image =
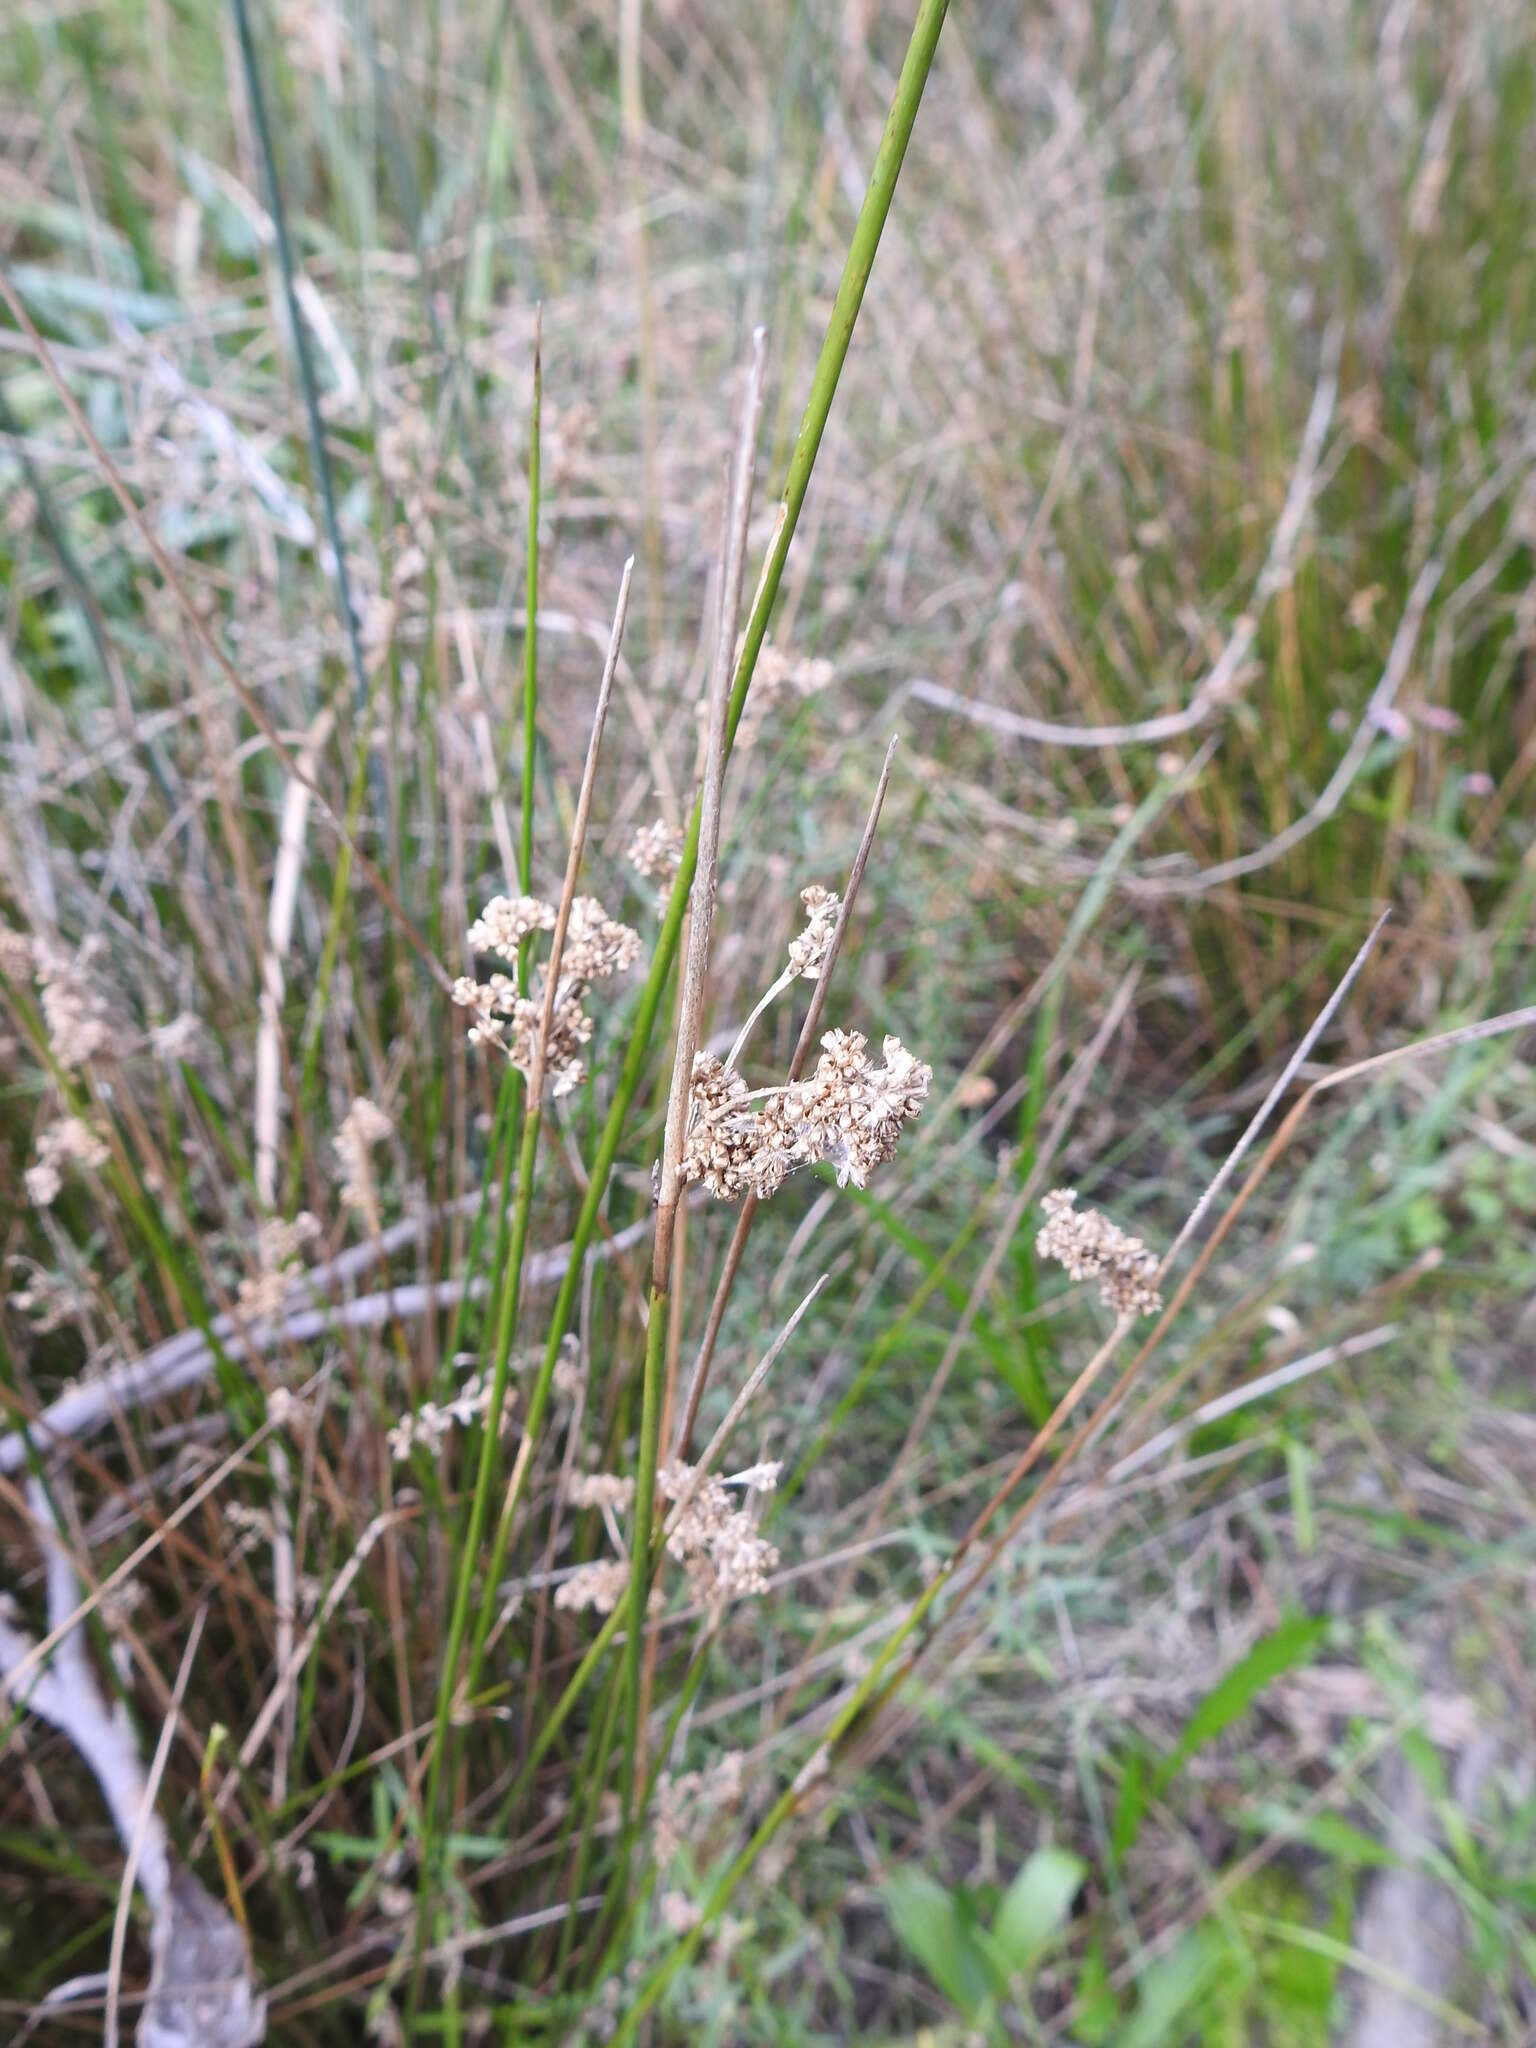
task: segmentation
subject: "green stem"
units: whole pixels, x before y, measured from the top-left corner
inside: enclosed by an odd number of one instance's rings
[[[789,466],[774,535],[755,596],[732,688],[725,738],[729,749],[743,710],[900,171],[949,0],[923,0],[855,228]],[[615,1090],[590,1169],[590,1179],[573,1234],[571,1260],[558,1291],[539,1375],[529,1402],[526,1434],[537,1437],[562,1341],[580,1285],[583,1263],[632,1102],[645,1068],[657,1014],[672,967],[697,860],[701,805],[696,799],[680,864]],[[490,1578],[499,1574],[528,1463],[523,1464],[514,1480],[490,1566]],[[472,1693],[478,1680],[481,1643],[471,1655],[468,1684]]]
[[[540,340],[536,329],[530,433],[529,476],[523,714],[524,744],[519,856],[519,884],[525,894],[530,889],[533,836],[537,691],[537,646],[538,526],[540,503],[540,436],[542,369]]]
[[[499,1289],[492,1383],[483,1424],[475,1488],[461,1548],[454,1605],[442,1661],[424,1819],[429,1839],[435,1830],[439,1787],[458,1669],[499,1445],[499,1428],[505,1400],[531,1206],[534,1159],[541,1119],[539,1103],[529,1100],[524,1115],[509,1252]],[[476,1639],[484,1641],[495,1606],[496,1573],[486,1575]]]
[[[294,266],[272,140],[246,0],[233,0],[238,40],[254,129],[263,163],[270,211],[305,407],[312,468],[320,490],[327,538],[334,558],[337,591],[352,669],[356,709],[361,716],[368,697],[367,676],[350,589],[316,379],[308,337],[297,300]]]
[[[696,1954],[705,1933],[800,1800],[801,1788],[798,1778],[786,1788],[751,1838],[716,1884],[704,1906],[698,1924],[673,1947],[644,1981],[615,2038],[615,2048],[634,2039],[641,2018],[655,2005],[675,1975]],[[888,1668],[950,1581],[954,1568],[953,1559],[921,1594],[827,1730],[820,1747],[828,1755],[859,1718]]]
[[[642,1697],[641,1673],[646,1614],[652,1578],[652,1528],[669,1302],[668,1293],[652,1284],[644,1370],[641,1429],[636,1478],[628,1603],[629,1621],[626,1650],[627,1704],[624,1756],[624,1815],[626,1839],[635,1823],[636,1777],[640,1750]],[[621,1869],[627,1856],[621,1851],[619,1863]]]

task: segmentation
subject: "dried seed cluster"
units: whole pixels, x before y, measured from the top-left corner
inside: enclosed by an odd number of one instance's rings
[[[577,1474],[571,1480],[568,1496],[571,1505],[578,1509],[610,1509],[619,1513],[627,1512],[634,1501],[634,1478],[602,1473]]]
[[[258,1235],[259,1272],[242,1280],[237,1291],[237,1308],[241,1319],[251,1322],[271,1320],[282,1309],[291,1281],[285,1269],[320,1232],[315,1216],[303,1210],[290,1221],[280,1217],[269,1218],[261,1224]]]
[[[801,1080],[753,1097],[739,1076],[705,1052],[696,1056],[682,1169],[684,1184],[700,1181],[716,1197],[729,1200],[749,1191],[765,1199],[797,1168],[825,1159],[835,1167],[840,1185],[865,1186],[873,1169],[893,1156],[904,1124],[921,1113],[933,1072],[890,1035],[883,1041],[883,1065],[872,1062],[862,1033],[833,1030],[823,1035],[816,1069]]]
[[[791,695],[805,701],[825,691],[835,679],[836,672],[833,663],[821,657],[795,655],[781,650],[773,643],[768,641],[761,647],[754,671],[752,684],[734,742],[737,753],[744,753],[754,745],[775,706]],[[739,662],[742,644],[738,639],[737,658]]]
[[[684,841],[682,831],[660,819],[635,831],[627,852],[628,861],[642,877],[653,881],[662,892],[669,889],[679,869]]]
[[[10,928],[0,935],[0,971],[13,981],[36,980],[50,1048],[59,1065],[68,1071],[80,1068],[110,1044],[113,1034],[109,1013],[92,975],[92,963],[103,949],[100,938],[88,939],[74,959],[51,943]]]
[[[567,1094],[586,1078],[580,1050],[592,1038],[593,1022],[581,1005],[592,984],[634,965],[640,954],[640,938],[631,928],[608,918],[597,898],[575,897],[568,922],[545,1065],[555,1096]],[[463,976],[453,984],[454,1001],[470,1012],[469,1041],[498,1045],[524,1075],[530,1074],[544,1005],[544,973],[535,969],[530,996],[520,997],[513,977],[497,971],[484,984]],[[478,952],[495,954],[515,966],[522,943],[535,932],[554,928],[556,909],[540,898],[499,896],[491,900],[468,933],[469,943]]]
[[[555,1594],[556,1608],[577,1612],[590,1608],[597,1613],[609,1614],[628,1597],[632,1569],[627,1559],[615,1558],[597,1560],[577,1567],[558,1587]],[[648,1598],[648,1612],[655,1615],[664,1604],[664,1595],[660,1587],[653,1585]]]
[[[833,892],[813,883],[800,891],[800,899],[808,918],[807,929],[789,942],[789,966],[796,976],[814,981],[819,974],[834,933],[842,900]]]
[[[24,1172],[24,1180],[28,1198],[39,1209],[49,1207],[63,1188],[63,1168],[71,1163],[92,1169],[105,1165],[109,1155],[107,1146],[80,1117],[69,1116],[60,1119],[45,1129],[39,1137],[36,1162]]]
[[[466,1379],[458,1395],[445,1405],[425,1401],[419,1410],[405,1415],[389,1430],[387,1439],[395,1461],[405,1460],[418,1445],[435,1453],[455,1424],[466,1427],[485,1414],[489,1406],[492,1383],[491,1375],[475,1372]],[[500,1416],[500,1433],[504,1435],[510,1424],[513,1395],[509,1389]]]
[[[694,1467],[675,1462],[658,1469],[656,1484],[664,1500],[684,1504],[665,1540],[669,1554],[683,1565],[691,1596],[716,1623],[732,1600],[764,1593],[780,1557],[776,1547],[760,1535],[752,1508],[753,1497],[777,1484],[779,1466],[760,1466],[729,1481],[710,1475],[696,1482]],[[742,1488],[747,1505],[736,1506],[730,1487]]]
[[[661,1775],[657,1781],[652,1810],[652,1846],[658,1871],[667,1869],[683,1841],[695,1838],[709,1816],[723,1807],[736,1805],[742,1796],[744,1761],[741,1751],[726,1752],[709,1770]]]
[[[341,1197],[345,1205],[355,1211],[376,1235],[382,1226],[370,1154],[372,1147],[391,1135],[394,1128],[391,1118],[368,1097],[356,1097],[333,1140],[334,1155],[342,1175]]]
[[[1074,1280],[1098,1278],[1102,1302],[1117,1315],[1141,1315],[1156,1312],[1162,1305],[1157,1283],[1159,1260],[1142,1240],[1123,1231],[1098,1210],[1076,1211],[1077,1192],[1072,1189],[1057,1189],[1045,1195],[1042,1205],[1046,1220],[1037,1238],[1038,1253],[1061,1264]]]

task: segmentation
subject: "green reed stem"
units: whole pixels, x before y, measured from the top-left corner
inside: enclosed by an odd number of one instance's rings
[[[947,6],[947,0],[923,0],[854,231],[789,466],[774,533],[753,602],[732,688],[725,735],[729,750],[743,710],[901,168]],[[613,1096],[590,1169],[590,1179],[573,1234],[571,1262],[558,1290],[540,1370],[529,1400],[525,1432],[531,1444],[538,1437],[561,1344],[580,1285],[582,1265],[634,1097],[647,1064],[656,1018],[673,964],[696,865],[701,811],[696,799],[680,863]],[[501,1570],[531,1456],[515,1473],[487,1575],[493,1580]],[[478,1636],[471,1653],[467,1685],[472,1693],[478,1680],[484,1638]]]

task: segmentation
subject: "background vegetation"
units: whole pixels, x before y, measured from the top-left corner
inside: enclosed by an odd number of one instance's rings
[[[208,1606],[158,1799],[178,1853],[245,1914],[276,2040],[597,2038],[643,2024],[652,2041],[1043,2040],[1096,2044],[1525,2041],[1536,2035],[1533,1549],[1536,1141],[1530,1030],[1435,1047],[1318,1095],[1103,1426],[1040,1458],[1040,1504],[963,1604],[938,1602],[909,1682],[857,1723],[687,1951],[684,1929],[1110,1329],[1096,1297],[1037,1256],[1038,1195],[1063,1182],[1163,1251],[1388,904],[1394,915],[1297,1081],[1536,1003],[1536,245],[1536,15],[1525,1],[960,7],[945,27],[731,760],[706,1034],[723,1046],[781,963],[805,883],[843,887],[890,734],[902,737],[829,1016],[901,1040],[936,1069],[925,1115],[865,1192],[801,1175],[762,1210],[723,1328],[703,1434],[819,1276],[828,1276],[738,1433],[739,1463],[781,1457],[773,1587],[705,1632],[673,1602],[648,1678],[674,1778],[703,1772],[654,1884],[618,1816],[617,1684],[594,1683],[524,1784],[519,1765],[597,1626],[549,1605],[544,1573],[607,1553],[599,1516],[559,1517],[560,1461],[635,1467],[651,1189],[670,1068],[670,983],[603,1209],[625,1252],[588,1263],[570,1381],[511,1537],[507,1617],[448,1750],[439,1820],[421,1804],[477,1443],[396,1465],[388,1429],[491,1354],[506,1205],[493,1067],[404,935],[390,898],[449,976],[531,802],[534,887],[556,898],[622,562],[635,585],[581,882],[656,943],[656,894],[623,860],[635,828],[692,806],[727,458],[753,326],[769,336],[750,594],[912,22],[867,4],[253,5],[251,19],[177,0],[15,1],[0,37],[0,268],[288,763],[210,658],[14,315],[0,320],[0,896],[105,1034],[89,1062],[61,1074],[29,970],[8,953],[0,1057],[0,1366],[8,1428],[87,1376],[229,1309],[271,1263],[270,1212],[318,1218],[306,1265],[367,1241],[331,1146],[359,1095],[393,1124],[371,1158],[391,1259],[335,1288],[311,1331],[120,1422],[73,1457],[64,1523],[87,1587],[159,1538],[92,1624],[149,1757],[200,1605]],[[42,2015],[46,1992],[106,1967],[123,1857],[91,1777],[41,1721],[10,1713],[0,1783],[0,2012],[38,2039],[94,2035],[102,1982]],[[639,1001],[641,974],[608,985],[585,1087],[546,1108],[530,1255],[569,1238]],[[206,1802],[274,1685],[286,1519],[304,1661],[281,1729],[232,1789],[223,1875]],[[732,1220],[690,1209],[673,1351],[691,1363]],[[535,777],[522,776],[534,346],[542,319]],[[40,1207],[22,1179],[62,1107],[90,1116],[110,1147]],[[0,1484],[6,1585],[36,1635],[46,1603],[20,1468]],[[167,1526],[222,1459],[320,1370],[320,1414]],[[538,1371],[550,1294],[525,1275],[506,1470]],[[264,991],[282,1052],[281,1127],[265,1168],[256,1119]],[[805,1010],[792,995],[758,1029],[761,1076],[784,1072]],[[481,1274],[493,1293],[422,1315],[403,1294]],[[269,923],[287,819],[291,932]],[[296,814],[296,757],[324,798]],[[148,1978],[136,1920],[124,1983]]]

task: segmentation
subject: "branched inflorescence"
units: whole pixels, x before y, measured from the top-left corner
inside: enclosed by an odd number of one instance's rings
[[[1154,1312],[1162,1306],[1158,1285],[1158,1259],[1142,1240],[1123,1231],[1098,1210],[1076,1211],[1077,1193],[1072,1189],[1057,1189],[1045,1195],[1042,1205],[1046,1221],[1037,1238],[1038,1253],[1061,1264],[1074,1280],[1098,1278],[1102,1302],[1117,1315],[1140,1315]]]
[[[915,1058],[893,1035],[883,1039],[883,1064],[871,1060],[864,1034],[833,1029],[822,1035],[818,1063],[809,1075],[776,1088],[751,1091],[734,1065],[741,1039],[725,1063],[703,1049],[695,1055],[681,1176],[685,1184],[700,1183],[716,1197],[731,1201],[750,1191],[760,1199],[771,1196],[794,1170],[823,1160],[834,1166],[840,1185],[865,1186],[874,1169],[893,1156],[904,1125],[920,1114],[931,1079],[931,1067]],[[837,926],[840,898],[814,885],[800,892],[808,924],[790,943],[788,966],[753,1015],[796,980],[818,977]]]
[[[730,1201],[749,1191],[762,1198],[772,1195],[795,1169],[824,1160],[834,1166],[840,1185],[866,1186],[872,1170],[893,1156],[904,1124],[920,1114],[931,1078],[931,1067],[917,1060],[894,1036],[884,1038],[882,1065],[872,1061],[862,1033],[833,1030],[823,1035],[816,1068],[803,1080],[753,1095],[738,1076],[705,1052],[696,1057],[688,1132],[681,1166],[685,1183],[699,1181],[714,1195]]]
[[[592,1037],[594,1025],[581,1004],[593,984],[633,965],[640,955],[640,937],[629,927],[608,918],[598,899],[579,895],[571,905],[546,1055],[546,1070],[556,1097],[570,1092],[586,1078],[580,1051]],[[461,976],[453,986],[454,1001],[471,1013],[470,1042],[498,1045],[525,1076],[531,1072],[544,1005],[545,987],[542,969],[534,970],[530,995],[519,997],[514,977],[498,970],[484,982]],[[540,898],[498,896],[491,901],[467,934],[474,951],[493,954],[515,967],[521,947],[534,933],[554,928],[555,907]]]

